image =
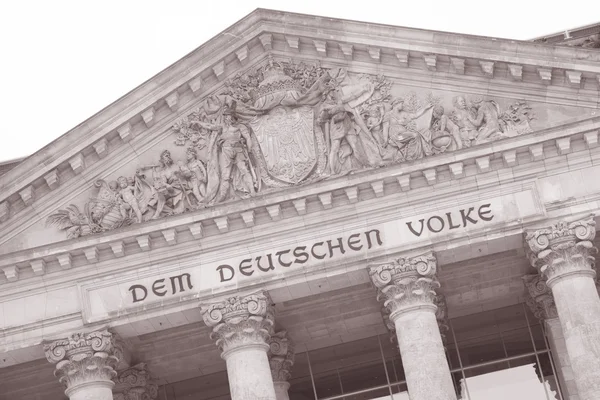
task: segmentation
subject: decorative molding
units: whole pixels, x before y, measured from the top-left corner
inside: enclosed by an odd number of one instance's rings
[[[118,129],[117,127],[117,132],[120,138],[125,142],[129,142],[133,137],[132,128],[131,124],[128,122],[119,127]]]
[[[530,308],[532,312],[538,319],[543,320],[550,319],[558,317],[556,306],[552,293],[542,276],[538,274],[529,275],[523,276],[523,281],[527,290],[526,295],[526,303]]]
[[[318,194],[319,201],[320,201],[324,209],[328,209],[332,208],[332,194],[331,192],[328,192],[324,193]]]
[[[254,226],[255,222],[254,210],[248,210],[240,213],[246,227],[250,227]]]
[[[200,93],[203,86],[203,82],[202,77],[198,76],[188,81],[188,85],[193,93],[194,95],[198,95]]]
[[[508,68],[510,73],[511,78],[516,81],[522,81],[523,77],[523,67],[522,65],[512,64],[508,64]]]
[[[294,364],[295,357],[293,341],[289,337],[288,339],[287,331],[283,330],[276,333],[272,334],[269,340],[269,350],[268,354],[272,377],[274,382],[288,382],[291,376],[291,370]]]
[[[301,51],[300,50],[299,48],[300,40],[299,42],[299,37],[295,36],[290,36],[286,35],[285,38],[289,48],[297,52]]]
[[[266,206],[266,209],[272,221],[277,221],[281,219],[282,218],[281,211],[281,205],[279,204],[276,204],[272,205]]]
[[[57,170],[55,169],[44,175],[44,180],[45,180],[49,188],[52,190],[56,189],[59,185],[60,181]]]
[[[437,55],[435,54],[423,54],[423,58],[427,69],[430,71],[436,71],[437,69]]]
[[[313,40],[313,42],[315,49],[320,56],[325,57],[327,56],[327,42],[324,40]]]
[[[72,157],[69,161],[69,163],[72,169],[75,174],[78,174],[85,169],[85,164],[83,155],[80,153]]]
[[[433,306],[436,295],[435,291],[440,285],[436,277],[437,267],[437,261],[432,252],[423,255],[409,258],[397,258],[382,264],[369,266],[369,275],[373,283],[378,290],[378,300],[383,300],[383,304],[390,312],[390,318],[393,322],[399,314],[414,307]]]
[[[397,59],[399,63],[402,67],[408,67],[409,63],[409,52],[405,50],[396,50],[395,53]]]
[[[27,206],[31,205],[34,202],[35,198],[35,194],[34,190],[32,186],[28,186],[20,192],[18,193],[25,204]]]
[[[340,51],[341,49],[342,53],[347,60],[352,60],[353,58],[354,51],[354,47],[352,44],[344,43],[339,43]]]
[[[248,54],[249,56],[249,50],[247,45],[245,45],[238,49],[235,53],[238,60],[242,65],[243,66],[247,65],[247,64],[249,60]]]
[[[550,68],[538,67],[537,69],[538,75],[543,83],[547,85],[551,84],[552,76],[552,69]]]
[[[33,271],[35,275],[40,276],[40,275],[44,275],[46,271],[46,263],[43,259],[39,259],[37,260],[32,260],[30,264]]]
[[[67,392],[80,385],[92,382],[111,382],[116,375],[115,368],[122,356],[123,350],[117,342],[114,335],[106,330],[86,333],[74,333],[66,338],[53,341],[47,341],[43,343],[44,352],[48,361],[56,365],[55,375],[59,377],[59,381],[67,386]]]
[[[299,216],[300,215],[305,215],[306,213],[306,198],[302,198],[294,200],[292,202]]]
[[[215,75],[220,82],[224,79],[225,67],[225,62],[226,61],[222,60],[221,61],[212,67],[212,70]]]
[[[173,245],[177,244],[177,232],[175,229],[171,228],[172,229],[166,229],[161,231],[162,235],[165,240],[169,245]]]
[[[525,241],[529,249],[529,258],[532,266],[536,268],[543,278],[547,281],[547,285],[551,288],[555,282],[563,276],[576,273],[594,276],[594,269],[595,261],[593,256],[597,251],[592,242],[595,237],[595,222],[593,215],[585,219],[572,222],[560,221],[546,228],[536,230],[526,231]]]
[[[102,138],[97,142],[93,145],[93,147],[95,151],[99,158],[104,158],[108,153],[108,142],[106,138]]]
[[[149,128],[154,124],[155,120],[155,109],[153,106],[141,113],[141,116],[147,128],[148,127]]]
[[[158,387],[147,368],[146,363],[141,363],[132,367],[119,371],[117,376],[112,379],[115,384],[113,390],[114,396],[114,400],[155,400],[158,396]]]
[[[465,59],[461,58],[454,57],[450,57],[451,65],[451,71],[457,74],[464,75],[465,71]]]
[[[495,62],[493,61],[488,61],[480,60],[479,63],[482,71],[484,75],[488,78],[493,78],[494,74],[494,70]]]
[[[380,62],[381,54],[381,49],[377,47],[369,46],[368,45],[367,50],[369,55],[371,59],[377,62]]]
[[[261,43],[264,50],[268,51],[272,50],[272,45],[273,35],[270,33],[266,33],[258,37]]]
[[[177,111],[177,110],[179,106],[179,94],[176,90],[165,97],[165,101],[170,110],[173,112]]]
[[[19,269],[15,266],[8,266],[3,268],[3,272],[6,278],[9,282],[13,282],[18,280],[19,278]]]
[[[207,326],[212,328],[211,338],[216,340],[217,345],[223,352],[224,359],[228,351],[249,345],[265,346],[265,350],[269,349],[268,343],[273,332],[274,318],[274,311],[271,300],[267,292],[262,291],[250,295],[230,297],[223,301],[207,305],[201,307],[202,317]]]

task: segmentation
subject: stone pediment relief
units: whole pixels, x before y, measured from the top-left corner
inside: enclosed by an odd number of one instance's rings
[[[152,150],[152,162],[136,165],[135,173],[112,174],[94,184],[90,198],[82,204],[71,204],[50,215],[46,222],[65,232],[67,237],[72,238],[113,230],[125,226],[210,207],[216,204],[243,199],[338,177],[360,171],[404,163],[529,133],[535,129],[537,108],[519,99],[503,99],[407,88],[382,75],[359,74],[340,68],[325,68],[317,64],[269,59],[263,64],[236,75],[173,125],[164,135],[169,138]]]

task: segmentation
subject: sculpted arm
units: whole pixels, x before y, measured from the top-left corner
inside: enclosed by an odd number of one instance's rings
[[[252,140],[247,128],[243,127],[244,128],[240,128],[240,132],[243,137],[246,141],[247,147],[250,152],[252,148]]]
[[[200,121],[194,121],[190,124],[193,125],[195,125],[200,127],[203,128],[214,131],[220,131],[223,129],[221,125],[213,124]]]
[[[480,107],[478,111],[477,118],[473,119],[470,115],[469,117],[470,121],[477,127],[478,127],[482,124],[484,116],[484,114],[483,107]]]

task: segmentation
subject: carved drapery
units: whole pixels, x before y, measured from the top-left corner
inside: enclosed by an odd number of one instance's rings
[[[593,256],[597,251],[592,242],[595,236],[595,222],[592,215],[588,219],[572,222],[561,221],[549,227],[525,233],[525,239],[530,250],[529,257],[532,266],[536,268],[546,281],[549,288],[560,277],[572,274],[584,274],[595,275],[595,264]]]
[[[141,363],[129,368],[119,371],[117,376],[113,379],[115,386],[113,390],[114,394],[114,400],[153,400],[157,398],[158,394],[158,385],[154,383],[153,379],[148,371],[145,363]]]
[[[538,274],[533,274],[524,276],[523,279],[527,291],[526,298],[526,304],[529,306],[535,317],[541,320],[545,320],[559,317],[558,316],[556,306],[552,293],[542,276]]]
[[[459,95],[452,98],[432,93],[418,95],[414,91],[404,92],[383,75],[355,74],[339,68],[323,68],[317,63],[297,63],[269,58],[266,63],[236,75],[214,94],[207,97],[190,113],[181,117],[170,129],[170,133],[177,135],[173,145],[157,149],[154,162],[138,166],[135,175],[115,175],[95,181],[96,191],[85,204],[68,204],[49,216],[46,222],[65,232],[68,238],[105,232],[132,224],[205,208],[226,201],[244,199],[261,193],[310,183],[347,174],[355,170],[387,166],[532,132],[533,111],[525,102],[517,101],[503,107],[494,99]]]
[[[111,379],[116,376],[115,367],[122,356],[122,350],[114,335],[106,330],[86,333],[73,333],[67,338],[45,343],[44,350],[47,360],[56,365],[55,375],[59,377],[59,381],[65,384],[69,389],[85,383],[101,381],[108,382],[112,385]]]
[[[287,382],[291,376],[291,369],[293,366],[295,358],[294,347],[293,343],[288,336],[286,330],[272,334],[269,343],[270,348],[268,353],[272,376],[274,382]]]
[[[268,342],[273,331],[274,319],[274,312],[268,292],[260,292],[254,294],[230,297],[223,301],[205,306],[201,310],[204,322],[213,329],[210,337],[216,340],[217,346],[225,353],[229,350],[246,345],[261,345],[268,346]]]
[[[436,277],[437,266],[435,256],[431,253],[423,255],[409,258],[398,258],[386,263],[370,267],[369,273],[372,281],[378,289],[378,301],[383,300],[383,305],[390,311],[390,318],[393,322],[396,313],[414,307],[433,306],[437,295],[435,291],[440,285]]]

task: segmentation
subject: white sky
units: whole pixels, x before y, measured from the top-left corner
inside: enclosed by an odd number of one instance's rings
[[[584,0],[464,0],[366,0],[362,1],[288,0],[199,0],[195,1],[171,0],[100,0],[94,1],[38,0],[1,0],[0,5],[0,107],[2,119],[0,130],[0,161],[23,157],[35,152],[233,24],[258,7],[378,23],[524,40],[600,21],[600,1]]]

